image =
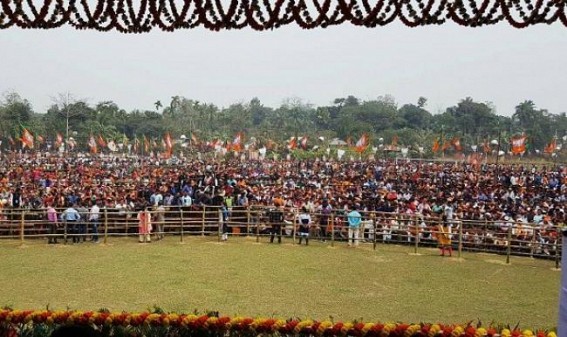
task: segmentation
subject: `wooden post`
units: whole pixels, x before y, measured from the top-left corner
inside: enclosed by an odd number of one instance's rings
[[[293,242],[295,245],[296,241],[296,236],[297,228],[298,222],[297,224],[298,218],[298,210],[296,207],[294,210],[294,217],[292,222],[293,226],[293,233],[292,231]],[[310,230],[309,228],[308,232]]]
[[[415,235],[414,242],[415,240],[414,249],[414,254],[418,254],[418,250],[419,240],[420,229],[418,221],[419,221],[417,217],[414,220],[414,226],[415,230],[414,231]]]
[[[67,244],[68,222],[66,219],[63,219],[64,225],[64,244]]]
[[[372,215],[373,235],[373,250],[376,250],[377,244],[377,229],[376,212],[374,211],[373,210]]]
[[[248,234],[250,231],[250,225],[251,219],[250,206],[247,206],[246,209],[247,214],[246,231],[246,236],[248,236]],[[258,228],[258,223],[257,226]]]
[[[104,207],[104,238],[103,243],[106,244],[107,244],[108,230],[108,222],[107,207]]]
[[[511,225],[508,229],[507,242],[507,247],[506,260],[506,264],[510,264],[511,248],[512,231],[512,227]]]
[[[460,221],[459,228],[459,232],[458,249],[458,258],[461,258],[463,243],[462,241],[463,237],[463,223],[464,222]]]
[[[184,222],[183,211],[183,207],[181,207],[180,210],[181,225],[180,232],[180,242],[183,242],[184,236]]]
[[[20,230],[20,239],[21,245],[24,245],[24,234],[25,216],[25,212],[22,208],[21,213]]]
[[[558,269],[560,268],[560,256],[559,251],[560,253],[560,248],[559,241],[561,241],[561,248],[564,243],[563,242],[563,236],[559,226],[556,228],[557,234],[557,241],[555,244],[555,268]]]
[[[533,226],[531,226],[531,231],[532,235],[530,245],[530,257],[534,258],[533,257],[534,253],[536,244],[535,237],[536,239],[536,228]]]
[[[218,225],[218,242],[221,242],[222,231],[223,223],[223,219],[222,208],[218,208],[217,213],[218,211],[218,220],[219,218]]]
[[[260,222],[261,218],[259,217],[257,222],[256,225],[256,242],[259,243],[260,241]]]
[[[331,247],[334,247],[335,232],[335,228],[334,213],[331,213]]]
[[[201,236],[204,236],[205,232],[205,227],[206,211],[206,206],[203,205],[202,217],[201,232]]]

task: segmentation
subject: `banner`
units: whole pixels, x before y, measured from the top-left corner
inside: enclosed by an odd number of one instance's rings
[[[510,142],[511,144],[511,152],[514,154],[521,154],[525,152],[526,150],[526,143],[527,137],[525,135],[521,136],[512,138]]]

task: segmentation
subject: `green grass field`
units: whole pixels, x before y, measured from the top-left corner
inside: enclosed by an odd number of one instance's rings
[[[177,237],[169,237],[162,241],[139,245],[134,238],[111,238],[108,245],[88,243],[74,246],[48,245],[43,240],[29,241],[22,248],[17,241],[0,241],[0,304],[20,309],[40,309],[44,308],[94,310],[105,308],[115,311],[142,311],[157,305],[167,311],[187,312],[192,311],[217,310],[226,315],[266,316],[345,320],[355,319],[389,321],[461,323],[480,319],[484,325],[493,322],[515,325],[518,321],[521,327],[547,328],[556,326],[560,277],[553,261],[513,257],[510,265],[505,265],[505,256],[464,253],[462,259],[440,257],[435,249],[420,248],[420,255],[413,255],[413,246],[379,245],[375,252],[370,244],[351,249],[338,242],[334,248],[315,241],[306,247],[285,243],[280,245],[243,238],[231,238],[228,243],[217,243],[214,238],[188,237],[182,245]]]

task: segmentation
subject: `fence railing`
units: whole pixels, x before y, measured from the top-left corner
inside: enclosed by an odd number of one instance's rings
[[[150,211],[154,236],[177,236],[182,242],[185,236],[194,235],[213,237],[219,241],[223,235],[255,237],[258,242],[264,237],[281,236],[296,242],[298,237],[300,209],[294,208],[283,208],[283,221],[277,222],[269,215],[277,209],[271,207],[259,206],[222,208],[213,206],[199,206],[183,207],[171,206],[158,209],[154,207]],[[56,209],[58,219],[56,223],[48,221],[46,209],[14,209],[6,208],[0,214],[0,238],[25,240],[50,238],[57,239],[59,243],[69,243],[72,238],[84,240],[96,237],[105,242],[111,237],[138,235],[138,212],[123,209],[101,208],[98,221],[89,221],[89,214],[78,209],[82,219],[72,222],[60,219],[64,209]],[[538,257],[554,259],[559,265],[561,245],[560,227],[505,221],[469,220],[450,220],[450,236],[457,255],[464,251],[495,253],[505,255],[508,262],[511,255]],[[372,212],[361,212],[362,218],[358,242],[374,244],[401,244],[413,246],[416,253],[420,247],[435,247],[440,233],[438,226],[442,220],[438,216],[426,217],[418,215]],[[311,219],[307,226],[310,238],[325,241],[332,245],[347,241],[348,223],[346,211],[335,211],[326,214],[314,210],[308,213]]]

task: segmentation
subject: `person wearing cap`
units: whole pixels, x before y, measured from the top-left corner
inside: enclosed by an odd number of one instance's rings
[[[348,246],[358,246],[359,242],[360,229],[362,217],[360,213],[357,210],[356,204],[352,209],[347,215],[348,227]]]

